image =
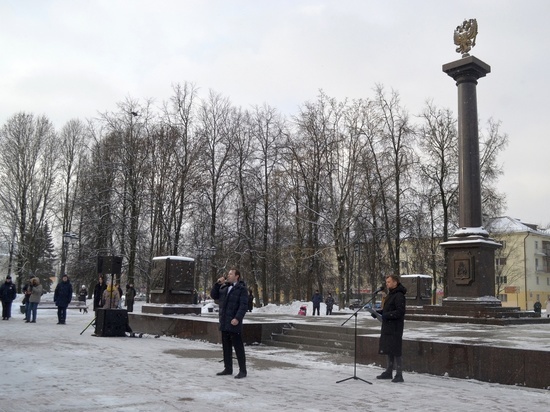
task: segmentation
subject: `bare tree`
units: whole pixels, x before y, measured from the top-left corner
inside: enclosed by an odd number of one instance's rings
[[[20,112],[10,117],[0,131],[0,178],[2,188],[0,197],[3,207],[7,210],[18,232],[17,249],[17,285],[20,290],[22,280],[37,268],[30,267],[31,255],[31,248],[37,236],[42,233],[52,216],[56,175],[57,144],[55,130],[50,121],[44,116],[35,117],[31,114]]]

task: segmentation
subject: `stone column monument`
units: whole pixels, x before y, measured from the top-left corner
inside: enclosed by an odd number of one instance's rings
[[[488,237],[488,233],[482,226],[480,169],[476,86],[479,79],[490,73],[490,66],[468,53],[475,44],[477,33],[477,23],[475,19],[471,19],[456,28],[454,35],[455,44],[459,47],[455,50],[462,54],[462,59],[443,65],[443,71],[455,80],[458,90],[458,130],[459,164],[459,228],[449,240],[441,244],[447,253],[447,274],[448,296],[443,301],[443,306],[454,306],[459,305],[466,309],[465,305],[472,306],[501,306],[500,301],[494,297],[495,289],[494,251],[501,245]]]

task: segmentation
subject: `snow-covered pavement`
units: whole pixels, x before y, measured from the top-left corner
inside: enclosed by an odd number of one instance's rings
[[[335,382],[354,375],[353,363],[339,364],[327,354],[295,351],[265,346],[247,346],[248,377],[239,381],[229,376],[215,376],[223,367],[221,363],[221,346],[205,342],[184,340],[165,336],[136,338],[94,337],[92,327],[80,334],[93,318],[93,313],[82,314],[74,310],[69,311],[66,325],[56,325],[56,310],[39,310],[36,324],[25,323],[14,302],[13,318],[0,324],[2,368],[0,374],[0,411],[12,412],[21,411],[210,411],[215,410],[254,411],[373,411],[388,410],[411,411],[545,411],[550,403],[550,391],[508,386],[422,374],[404,373],[405,383],[398,384],[374,379],[381,369],[370,365],[357,365],[357,376],[373,384],[353,379],[340,383]]]

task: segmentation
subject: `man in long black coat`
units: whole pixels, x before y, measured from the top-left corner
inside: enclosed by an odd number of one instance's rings
[[[243,319],[247,311],[248,297],[248,293],[245,283],[241,279],[240,272],[236,269],[232,269],[227,273],[227,278],[221,276],[211,290],[211,297],[215,300],[219,300],[219,328],[222,334],[222,339],[224,366],[224,370],[216,375],[232,375],[233,371],[232,358],[232,347],[234,347],[238,362],[239,368],[239,373],[234,377],[238,380],[247,376],[245,353],[243,339],[242,341]]]
[[[62,277],[62,281],[58,283],[54,292],[54,300],[56,307],[57,305],[58,324],[65,324],[66,320],[67,308],[70,303],[72,299],[73,289],[68,277],[65,273]]]
[[[13,300],[15,299],[17,294],[15,285],[12,283],[12,279],[10,275],[8,275],[4,283],[0,287],[0,299],[2,303],[2,312],[3,320],[8,320],[11,316],[11,309]]]
[[[381,334],[379,342],[379,353],[387,355],[387,369],[376,379],[392,379],[394,364],[396,369],[396,375],[391,382],[403,382],[402,369],[402,341],[404,326],[404,322],[406,307],[406,289],[400,282],[399,275],[390,275],[386,277],[386,285],[388,293],[384,301],[383,307],[381,312],[382,316],[382,321]]]

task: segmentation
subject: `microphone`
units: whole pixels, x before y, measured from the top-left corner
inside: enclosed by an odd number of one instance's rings
[[[376,294],[384,290],[385,290],[386,286],[385,288],[385,285],[380,286],[377,290],[376,290],[372,293],[375,294]]]

